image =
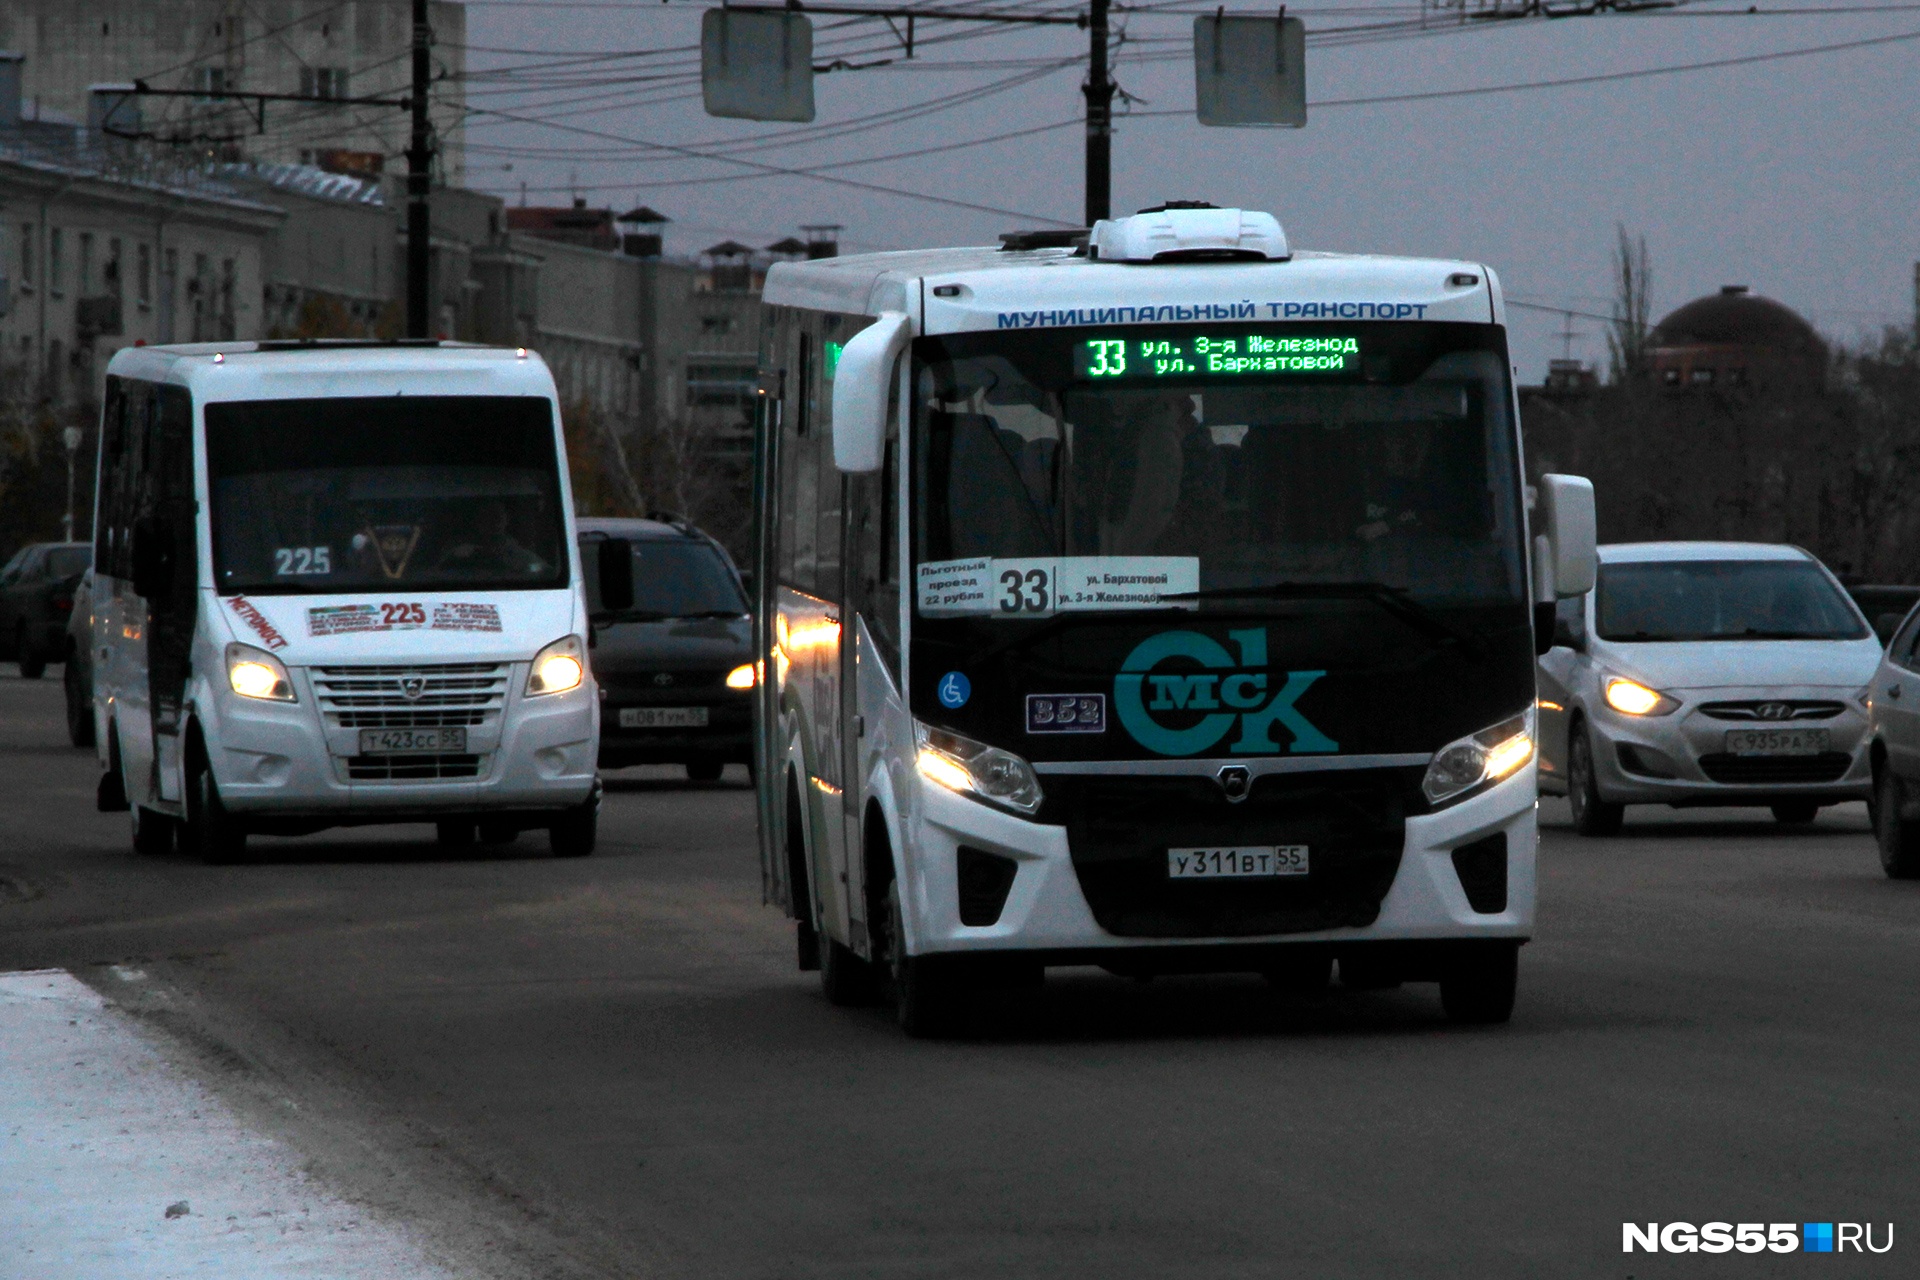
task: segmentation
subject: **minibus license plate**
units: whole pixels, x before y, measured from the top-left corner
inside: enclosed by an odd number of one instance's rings
[[[359,733],[359,752],[363,755],[377,754],[436,753],[463,754],[467,752],[467,732],[465,728],[444,727],[440,728],[362,729]]]
[[[1166,852],[1169,879],[1226,878],[1263,878],[1306,875],[1309,871],[1309,848],[1304,845],[1280,846],[1171,848]]]
[[[1761,730],[1731,730],[1726,733],[1726,751],[1737,756],[1791,756],[1823,754],[1829,750],[1830,731],[1826,729],[1765,729]]]
[[[619,709],[619,727],[624,728],[705,728],[709,722],[709,709],[705,707],[653,707],[633,708]]]

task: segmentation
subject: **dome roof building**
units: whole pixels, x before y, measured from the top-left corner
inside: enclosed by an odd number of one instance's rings
[[[1656,381],[1676,391],[1756,387],[1812,389],[1822,385],[1828,356],[1827,346],[1810,323],[1782,303],[1752,294],[1746,286],[1729,285],[1716,294],[1690,301],[1661,320],[1649,336],[1648,364]]]

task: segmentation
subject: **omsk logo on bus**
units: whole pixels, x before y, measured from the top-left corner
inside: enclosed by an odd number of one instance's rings
[[[1258,754],[1280,751],[1276,729],[1289,739],[1284,748],[1293,753],[1337,752],[1338,744],[1307,719],[1295,705],[1326,671],[1267,672],[1267,633],[1265,628],[1229,631],[1228,637],[1239,650],[1238,659],[1216,640],[1194,631],[1170,631],[1148,637],[1127,656],[1115,681],[1115,709],[1121,723],[1137,742],[1151,751],[1168,756],[1194,755],[1212,748],[1238,729],[1230,749],[1235,753]]]

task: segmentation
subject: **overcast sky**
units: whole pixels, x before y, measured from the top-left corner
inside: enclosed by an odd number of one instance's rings
[[[1914,316],[1913,265],[1920,249],[1920,38],[1677,74],[1487,95],[1340,107],[1336,101],[1603,75],[1920,34],[1920,4],[1784,0],[1772,14],[1705,2],[1662,13],[1501,22],[1345,47],[1309,47],[1309,97],[1317,105],[1305,130],[1209,130],[1192,120],[1191,2],[1182,11],[1117,14],[1129,37],[1115,71],[1136,110],[1175,114],[1120,120],[1113,149],[1116,212],[1183,197],[1273,211],[1300,247],[1464,257],[1492,265],[1513,300],[1606,314],[1615,224],[1646,237],[1653,257],[1655,316],[1724,284],[1744,284],[1798,309],[1832,337],[1851,343]],[[468,125],[469,184],[533,203],[565,203],[573,185],[594,204],[647,204],[671,216],[669,251],[694,252],[728,236],[762,246],[808,223],[844,223],[847,250],[981,243],[1036,218],[1078,222],[1082,204],[1082,136],[1077,127],[915,158],[831,170],[838,177],[1009,211],[993,214],[786,175],[673,186],[748,171],[739,166],[478,115]],[[546,52],[653,52],[565,70],[618,83],[510,92],[499,81],[475,81],[471,104],[656,144],[698,148],[770,138],[799,126],[711,119],[703,114],[695,81],[700,4],[514,0],[467,5],[471,69],[555,62]],[[919,22],[918,38],[967,36],[922,46],[913,62],[817,77],[815,129],[970,91],[992,91],[906,121],[749,152],[743,158],[786,168],[834,165],[1068,121],[1081,115],[1083,64],[1048,66],[1085,52],[1085,36],[1070,28],[986,28]],[[886,58],[881,24],[815,16],[816,62]],[[1530,382],[1562,348],[1560,315],[1513,312],[1516,363]],[[1290,9],[1315,33],[1411,17],[1417,7],[1333,1]],[[1575,316],[1573,355],[1604,363],[1603,324]],[[1047,0],[1029,11],[1072,10]]]

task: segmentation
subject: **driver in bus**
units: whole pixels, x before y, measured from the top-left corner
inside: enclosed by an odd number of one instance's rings
[[[1431,448],[1431,431],[1420,424],[1391,426],[1383,435],[1378,450],[1379,470],[1369,472],[1375,478],[1365,496],[1365,521],[1355,531],[1355,536],[1368,543],[1392,535],[1422,531],[1422,512],[1431,502],[1431,479],[1424,473]]]
[[[505,576],[538,575],[550,567],[545,559],[517,541],[513,532],[511,511],[503,500],[493,499],[483,503],[470,524],[441,556],[438,568],[462,570],[477,576]]]
[[[1100,551],[1107,555],[1150,555],[1171,526],[1182,499],[1188,441],[1200,430],[1191,393],[1140,396],[1123,413],[1118,434],[1120,443],[1109,459],[1106,489],[1108,497],[1100,528]]]

